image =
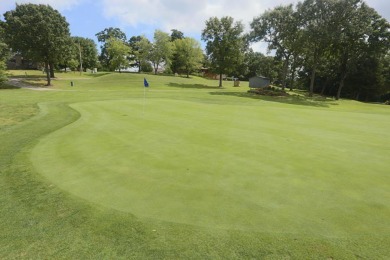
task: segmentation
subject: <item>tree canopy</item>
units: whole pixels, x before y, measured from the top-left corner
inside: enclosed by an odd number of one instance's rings
[[[206,53],[210,62],[211,69],[220,75],[219,87],[222,87],[222,78],[223,74],[228,74],[234,71],[236,67],[242,64],[243,60],[243,55],[245,47],[245,43],[243,33],[243,26],[241,22],[234,22],[233,17],[223,17],[220,19],[216,17],[213,17],[206,21],[206,26],[202,33],[202,40],[206,42]]]
[[[299,25],[299,21],[296,13],[294,10],[292,4],[285,6],[279,6],[271,10],[267,11],[258,17],[254,18],[251,24],[252,29],[248,38],[252,41],[264,41],[268,43],[269,50],[276,50],[276,56],[282,60],[284,64],[282,74],[282,87],[286,87],[286,80],[289,68],[294,55],[297,55],[300,44],[300,34],[298,29]]]
[[[126,42],[127,37],[125,33],[123,32],[118,28],[109,27],[98,33],[96,35],[98,42],[102,43],[101,48],[101,52],[99,58],[99,60],[104,68],[109,68],[110,66],[110,57],[107,50],[107,40],[115,38],[124,42]]]
[[[16,9],[4,13],[4,21],[0,21],[0,71],[4,69],[5,53],[11,49],[25,58],[45,64],[48,86],[54,74],[54,67],[80,69],[82,60],[83,67],[93,68],[100,64],[104,70],[117,70],[127,66],[138,67],[138,72],[154,70],[155,74],[163,65],[167,71],[190,74],[203,62],[204,66],[220,76],[219,86],[222,87],[223,75],[240,77],[246,79],[256,74],[268,77],[284,88],[288,85],[308,90],[310,95],[317,93],[334,96],[337,100],[340,96],[368,100],[390,91],[389,78],[390,26],[388,21],[382,17],[362,0],[303,0],[296,4],[280,5],[253,18],[248,35],[243,34],[243,24],[228,16],[220,18],[212,17],[205,21],[205,25],[200,38],[206,43],[204,56],[197,40],[183,36],[183,32],[173,28],[169,34],[156,29],[152,42],[142,35],[129,37],[129,42],[125,33],[118,28],[109,27],[96,34],[101,50],[98,64],[96,45],[93,40],[80,37],[70,37],[68,24],[65,17],[48,5],[24,4],[16,4]],[[248,48],[250,42],[265,42],[273,56],[267,57]],[[0,77],[4,80],[4,73],[0,73]]]
[[[76,50],[78,55],[80,51],[81,53],[82,60],[83,66],[84,68],[88,68],[92,69],[96,67],[98,62],[97,58],[98,56],[96,43],[91,39],[82,37],[72,37],[73,41],[76,46],[81,48]]]
[[[21,5],[17,4],[15,10],[9,11],[4,14],[5,23],[3,25],[5,32],[5,39],[8,44],[14,51],[22,53],[26,57],[39,62],[44,62],[47,73],[47,85],[51,84],[49,69],[53,71],[55,65],[61,58],[66,48],[70,43],[69,25],[66,20],[59,12],[48,5],[24,4]]]
[[[5,66],[5,62],[8,55],[8,47],[5,43],[4,40],[4,31],[0,23],[0,84],[2,84],[5,80],[6,82]]]
[[[174,51],[178,68],[176,68],[180,71],[184,71],[189,78],[189,74],[195,70],[200,68],[202,64],[203,58],[203,52],[200,46],[199,42],[192,38],[185,38],[183,39],[179,39],[174,41],[175,50]]]
[[[316,88],[322,87],[321,93],[328,93],[334,95],[338,100],[344,87],[349,84],[345,96],[362,96],[363,92],[366,97],[383,92],[384,80],[380,78],[384,69],[383,58],[390,49],[389,23],[383,18],[379,16],[375,10],[367,6],[363,0],[306,0],[296,5],[279,6],[265,12],[253,20],[251,24],[251,31],[249,37],[252,41],[264,41],[268,43],[268,49],[276,51],[276,58],[280,57],[284,62],[284,70],[282,84],[284,88],[289,73],[293,80],[299,67],[301,83],[308,84],[309,93],[313,94]],[[366,77],[372,79],[363,81],[368,85],[363,86],[356,81],[356,71],[368,71],[369,64],[375,65],[369,74],[365,73]],[[334,86],[338,86],[327,89],[327,86]]]
[[[106,47],[108,58],[109,56],[109,69],[112,71],[119,70],[120,73],[122,68],[127,68],[129,65],[128,57],[131,53],[131,48],[125,43],[121,40],[113,37],[114,38],[110,38],[106,41],[107,45]]]
[[[171,57],[173,52],[173,46],[169,34],[159,30],[156,30],[154,34],[154,42],[153,42],[151,50],[149,54],[149,59],[152,63],[154,68],[155,74],[157,74],[158,69],[162,64],[169,65],[171,61]]]

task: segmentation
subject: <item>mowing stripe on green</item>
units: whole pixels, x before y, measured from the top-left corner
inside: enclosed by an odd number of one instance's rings
[[[183,101],[154,98],[146,101],[145,107],[142,99],[76,103],[71,106],[82,114],[78,121],[44,138],[34,150],[31,158],[37,170],[52,182],[68,192],[95,203],[148,218],[207,227],[273,232],[304,233],[320,235],[345,235],[351,233],[388,232],[388,225],[382,221],[390,212],[379,198],[388,196],[387,163],[390,153],[382,139],[390,135],[382,127],[386,125],[385,116],[348,112],[336,117],[334,111],[318,109],[309,110],[287,105],[277,107],[260,105],[254,106]]]

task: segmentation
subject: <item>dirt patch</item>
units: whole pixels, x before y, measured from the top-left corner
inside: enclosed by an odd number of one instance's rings
[[[32,86],[22,81],[22,79],[18,78],[10,78],[8,82],[6,82],[10,85],[14,86],[18,88],[22,88],[34,90],[39,91],[52,91],[55,89],[46,88],[42,87],[38,87]]]

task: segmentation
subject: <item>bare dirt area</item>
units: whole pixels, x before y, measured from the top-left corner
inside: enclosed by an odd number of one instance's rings
[[[8,82],[8,84],[9,84],[16,87],[39,91],[53,91],[54,89],[42,87],[36,87],[28,84],[22,81],[23,80],[19,78],[10,78]],[[27,78],[22,79],[24,80],[29,79]]]

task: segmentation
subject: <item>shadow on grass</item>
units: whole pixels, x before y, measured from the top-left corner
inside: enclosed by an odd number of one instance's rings
[[[22,84],[29,86],[41,88],[46,88],[49,87],[45,84],[47,84],[47,79],[45,78],[41,78],[33,79],[29,78],[27,79],[22,81]],[[51,81],[55,80],[55,78],[53,79],[52,77]]]
[[[287,104],[300,105],[304,106],[323,107],[329,107],[332,105],[338,105],[338,103],[333,100],[324,97],[318,96],[311,97],[294,94],[286,96],[265,96],[251,93],[243,92],[210,92],[211,95],[222,95],[231,96],[261,100],[271,102],[275,102]]]
[[[102,73],[97,73],[95,74],[89,73],[90,74],[84,73],[84,75],[89,77],[96,78],[107,75],[111,74],[113,74],[109,72],[106,72]]]
[[[8,84],[0,84],[0,90],[3,89],[19,89],[19,87]]]
[[[42,80],[46,79],[46,75],[45,74],[39,75],[31,75],[25,74],[27,75],[8,75],[9,78],[13,78],[24,79],[28,80],[31,79],[44,79]]]
[[[219,87],[214,86],[210,86],[202,84],[186,84],[172,83],[172,82],[167,85],[167,86],[172,87],[187,89],[219,89]]]

